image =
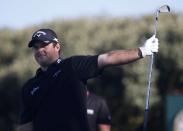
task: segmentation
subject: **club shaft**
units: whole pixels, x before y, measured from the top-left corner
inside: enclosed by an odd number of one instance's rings
[[[152,54],[150,60],[150,64],[149,71],[150,69],[149,73],[148,86],[147,96],[146,103],[146,109],[149,109],[149,101],[151,88],[151,84],[152,74],[152,68],[153,64],[154,54]]]
[[[154,33],[155,37],[157,33],[158,19],[158,10],[155,15],[155,19],[154,22],[155,20],[154,27]]]
[[[143,131],[147,131],[148,116],[149,112],[149,102],[150,98],[151,86],[152,72],[152,68],[153,64],[154,54],[152,54],[150,58],[149,71],[148,86],[147,96],[146,101],[146,105],[145,109],[144,120]],[[158,10],[155,15],[155,18],[154,23],[155,21],[154,26],[154,34],[156,37],[157,31],[158,17]]]
[[[150,65],[149,69],[150,67],[149,75],[148,84],[148,88],[146,102],[145,113],[144,120],[144,124],[143,131],[147,131],[148,116],[149,110],[149,103],[151,90],[151,86],[152,74],[152,68],[153,64],[154,54],[152,54],[150,60]]]

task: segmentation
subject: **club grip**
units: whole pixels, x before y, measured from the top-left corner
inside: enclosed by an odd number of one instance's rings
[[[144,120],[143,131],[147,131],[148,119],[148,117],[149,109],[145,109]]]

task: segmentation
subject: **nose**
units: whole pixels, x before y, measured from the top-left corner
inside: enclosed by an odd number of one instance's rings
[[[39,53],[44,52],[44,47],[38,46],[34,47],[33,46],[33,50],[34,54],[41,54]]]

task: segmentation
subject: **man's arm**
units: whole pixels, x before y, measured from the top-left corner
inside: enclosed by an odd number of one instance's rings
[[[119,50],[113,51],[99,55],[98,60],[98,64],[99,68],[104,67],[106,67],[116,65],[121,65],[129,63],[137,60],[141,58],[142,58],[142,57],[141,53],[139,49],[134,49],[130,50]]]
[[[135,61],[146,56],[147,55],[152,55],[153,53],[158,52],[158,39],[153,36],[147,40],[146,41],[142,47],[134,49],[128,50],[119,50],[113,51],[99,55],[98,60],[98,67],[101,68],[111,66],[127,64]]]
[[[33,129],[32,122],[31,122],[24,124],[19,126],[19,127],[18,131],[33,131]]]
[[[99,131],[111,131],[111,125],[107,124],[100,124],[98,125]]]

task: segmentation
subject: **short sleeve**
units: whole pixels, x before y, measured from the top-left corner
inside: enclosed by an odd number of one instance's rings
[[[70,59],[72,59],[71,63],[72,61],[72,67],[76,75],[81,79],[88,79],[94,77],[95,77],[101,73],[101,71],[98,67],[98,55],[94,55],[96,56],[75,56]]]

